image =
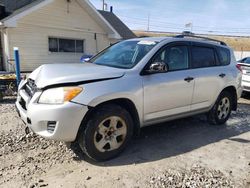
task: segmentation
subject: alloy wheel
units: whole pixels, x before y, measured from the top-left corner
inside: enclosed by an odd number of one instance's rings
[[[111,116],[102,121],[98,126],[95,132],[94,137],[94,142],[96,149],[100,152],[105,152],[114,150],[119,148],[124,142],[127,135],[127,126],[124,120],[121,118],[117,116]]]
[[[218,106],[217,111],[218,117],[220,120],[225,119],[228,115],[230,111],[230,101],[228,97],[223,97],[225,98],[222,98]]]

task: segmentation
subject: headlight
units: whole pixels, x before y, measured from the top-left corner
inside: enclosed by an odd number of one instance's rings
[[[42,104],[62,104],[71,100],[76,97],[76,96],[82,92],[83,88],[79,87],[61,87],[59,88],[55,88],[49,89],[44,91],[40,97],[39,101],[38,102]]]

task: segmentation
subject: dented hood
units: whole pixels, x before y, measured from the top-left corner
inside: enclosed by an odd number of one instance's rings
[[[98,65],[90,63],[86,63],[84,64],[53,64],[43,65],[38,68],[30,74],[29,78],[35,81],[37,87],[42,89],[43,88],[51,85],[62,84],[73,83],[78,82],[91,81],[115,78],[122,77],[125,73],[124,69],[120,69],[104,66]]]

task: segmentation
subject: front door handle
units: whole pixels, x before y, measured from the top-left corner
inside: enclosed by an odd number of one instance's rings
[[[184,81],[189,82],[190,82],[195,79],[192,77],[188,77],[184,79]]]
[[[219,77],[224,78],[226,75],[227,74],[221,73],[219,76]]]

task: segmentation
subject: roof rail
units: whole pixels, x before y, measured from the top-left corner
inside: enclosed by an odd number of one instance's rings
[[[173,37],[176,38],[183,38],[187,37],[188,38],[195,38],[202,39],[210,41],[216,42],[222,45],[226,46],[228,45],[224,42],[219,40],[213,39],[207,37],[203,37],[194,35],[177,35]]]

